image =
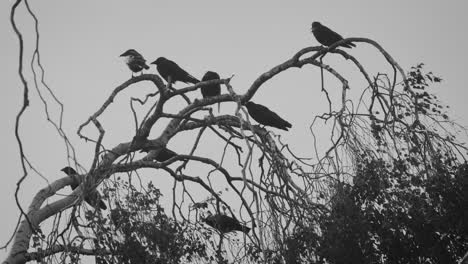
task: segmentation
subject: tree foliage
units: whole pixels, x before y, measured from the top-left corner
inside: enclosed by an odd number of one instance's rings
[[[120,190],[125,190],[126,194],[114,198],[116,202],[116,206],[110,212],[109,220],[105,217],[104,222],[110,222],[107,225],[98,221],[94,222],[98,239],[99,246],[111,249],[112,257],[108,257],[109,261],[102,261],[102,263],[179,263],[183,258],[190,262],[193,257],[206,257],[205,245],[199,236],[195,233],[195,229],[190,226],[183,226],[166,215],[159,202],[161,194],[157,188],[150,182],[144,192],[137,191],[131,184],[116,181],[113,188],[110,188],[109,193],[116,194]],[[102,259],[106,259],[106,256],[101,256]]]

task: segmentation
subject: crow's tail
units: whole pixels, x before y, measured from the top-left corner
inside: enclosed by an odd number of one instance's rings
[[[190,75],[188,75],[187,78],[187,82],[189,82],[193,84],[196,84],[200,82],[199,80],[194,77]]]

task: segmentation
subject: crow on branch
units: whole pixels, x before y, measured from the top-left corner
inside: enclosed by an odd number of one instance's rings
[[[247,234],[247,233],[252,229],[248,227],[243,225],[236,219],[223,214],[220,214],[212,215],[211,214],[205,218],[202,218],[202,222],[203,221],[210,226],[218,230],[222,233],[226,233],[234,231],[239,231],[243,232]]]
[[[154,159],[160,162],[164,162],[168,160],[173,157],[177,156],[177,153],[167,148],[162,148],[164,149],[161,149],[157,156]],[[152,150],[151,148],[144,148],[139,152],[148,152]]]
[[[140,53],[133,49],[130,49],[120,55],[120,57],[124,57],[128,66],[132,72],[132,76],[133,78],[133,73],[136,73],[141,71],[144,69],[149,69],[149,67],[146,63],[146,61]]]
[[[312,25],[312,32],[314,36],[320,44],[321,44],[328,47],[339,41],[343,40],[343,37],[339,34],[318,22],[313,22]],[[356,47],[356,45],[352,43],[346,43],[348,44],[343,44],[340,46],[348,48]]]
[[[179,66],[179,65],[172,61],[163,57],[160,57],[150,64],[156,64],[156,66],[157,70],[161,76],[162,77],[168,82],[169,82],[169,75],[171,78],[171,82],[172,84],[178,81],[186,83],[190,83],[195,84],[199,82],[201,82],[200,81],[188,73]]]
[[[107,208],[106,204],[104,202],[101,198],[101,196],[97,190],[93,190],[86,194],[85,195],[84,200],[91,206],[94,208],[98,209],[106,210]],[[77,177],[77,172],[72,168],[67,166],[61,170],[73,179],[73,183],[70,186],[72,190],[74,190],[78,187],[80,183],[77,180],[76,175]],[[99,208],[96,207],[98,204]]]
[[[249,101],[245,105],[247,109],[250,116],[259,123],[266,126],[269,126],[288,131],[288,128],[291,128],[292,126],[289,122],[283,119],[277,114],[266,107],[262,105]]]
[[[209,85],[201,87],[201,91],[203,98],[213,97],[217,96],[221,94],[221,88],[220,84],[211,84],[213,85]],[[201,81],[217,80],[221,79],[220,78],[219,74],[215,72],[211,71],[207,71],[203,77]],[[218,112],[220,112],[220,102],[218,102]]]

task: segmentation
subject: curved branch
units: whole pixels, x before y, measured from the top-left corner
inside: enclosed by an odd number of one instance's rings
[[[82,138],[89,139],[81,134],[81,130],[92,121],[96,119],[101,115],[114,100],[117,95],[123,90],[133,84],[143,81],[149,81],[153,82],[162,95],[160,96],[166,95],[169,91],[164,84],[159,76],[154,74],[143,74],[132,78],[115,88],[111,94],[98,111],[96,111],[93,115],[89,117],[87,121],[80,125],[78,129],[77,134]]]
[[[28,249],[31,236],[43,221],[49,217],[71,206],[77,198],[75,194],[81,190],[79,186],[72,194],[63,199],[41,208],[42,205],[46,199],[56,194],[57,191],[73,183],[73,178],[67,176],[55,181],[38,192],[33,199],[28,209],[27,218],[21,222],[15,237],[13,245],[5,262],[5,264],[16,263],[24,263],[28,260],[24,254]]]
[[[34,260],[39,262],[40,261],[44,258],[58,253],[65,252],[70,252],[82,255],[93,256],[97,254],[98,255],[109,255],[113,253],[108,250],[100,249],[88,249],[80,247],[70,246],[59,245],[55,245],[45,250],[38,252],[27,253],[26,252],[25,257],[27,261],[32,261]]]

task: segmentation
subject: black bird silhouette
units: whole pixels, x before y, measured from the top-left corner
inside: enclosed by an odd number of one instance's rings
[[[195,84],[199,82],[199,80],[189,74],[178,65],[174,62],[163,57],[160,57],[153,62],[150,64],[154,64],[157,66],[157,70],[162,77],[167,81],[168,81],[170,75],[171,79],[171,83],[175,83],[177,81]]]
[[[119,56],[121,57],[125,57],[126,61],[126,62],[128,66],[132,72],[132,76],[133,78],[133,73],[136,73],[141,71],[144,69],[149,69],[149,67],[146,63],[146,61],[140,53],[133,49],[130,49]]]
[[[314,36],[320,44],[321,44],[328,47],[339,41],[343,40],[343,37],[339,34],[318,22],[313,22],[312,25],[312,32]],[[343,44],[340,46],[348,48],[356,47],[356,45],[352,43],[346,43],[348,44]]]
[[[215,85],[210,85],[202,87],[201,91],[203,98],[212,97],[217,96],[221,94],[221,88],[220,84],[213,84]],[[201,81],[217,80],[221,79],[220,78],[219,74],[215,72],[211,71],[207,71],[203,77]],[[218,112],[220,112],[220,102],[218,102]]]
[[[90,191],[92,192],[87,193],[84,199],[89,205],[95,208],[97,204],[98,205],[100,209],[104,210],[108,209],[105,203],[101,200],[101,196],[97,190]],[[79,182],[76,181],[78,180],[74,177],[72,177],[78,173],[72,168],[67,166],[67,167],[60,169],[69,176],[73,178],[74,182],[70,185],[71,189],[74,190],[79,186]]]
[[[266,107],[262,105],[249,101],[245,105],[247,108],[249,115],[260,124],[273,127],[284,130],[288,131],[288,128],[290,128],[293,126],[291,124]]]
[[[173,157],[177,156],[177,153],[167,148],[163,148],[155,158],[155,160],[159,161],[160,162],[164,162],[168,160]],[[152,150],[151,148],[144,148],[139,152],[148,152]]]
[[[218,230],[222,233],[226,233],[234,231],[239,231],[243,232],[247,234],[251,229],[251,228],[245,226],[239,223],[240,222],[236,219],[222,214],[218,214],[214,215],[209,215],[208,217],[201,219],[210,226]]]

